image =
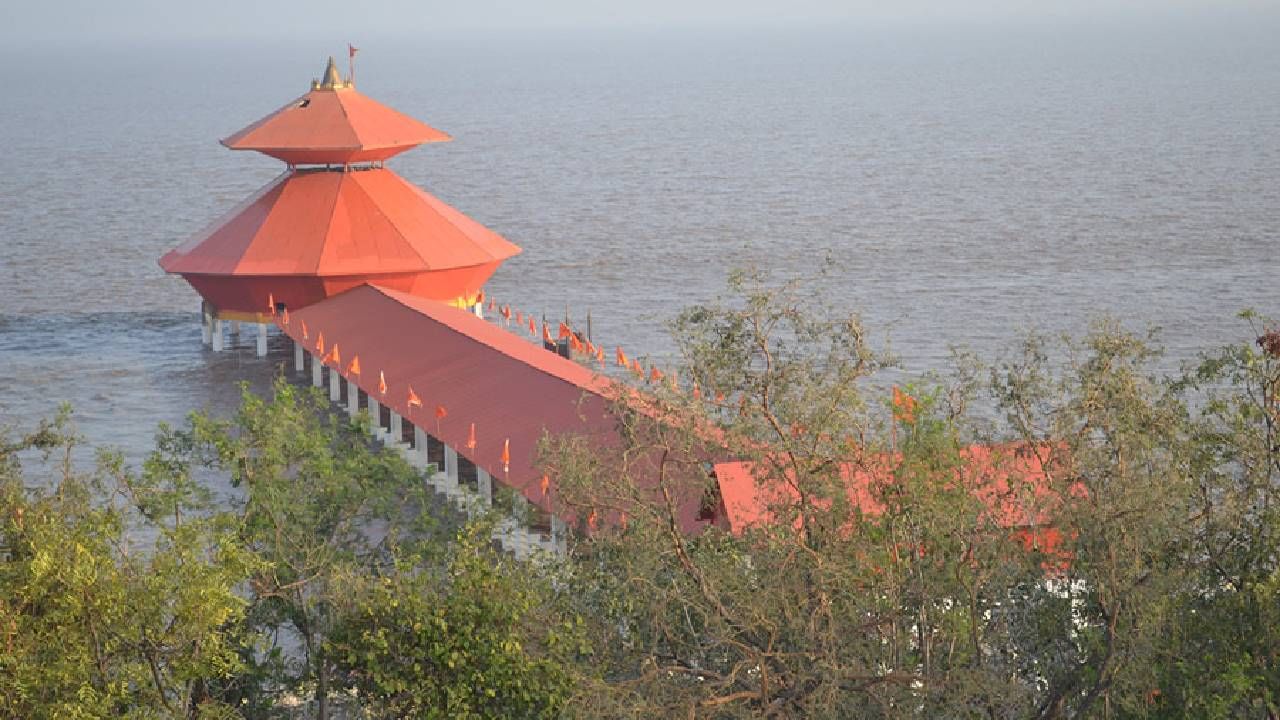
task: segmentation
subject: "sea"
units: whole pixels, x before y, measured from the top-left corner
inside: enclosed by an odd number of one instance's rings
[[[1275,14],[1256,22],[936,28],[802,27],[466,32],[362,38],[355,68],[360,91],[453,135],[453,142],[424,146],[389,161],[391,168],[523,247],[490,281],[488,296],[523,311],[583,324],[589,311],[595,341],[662,364],[676,362],[669,321],[685,307],[717,301],[732,270],[755,266],[777,283],[798,281],[803,303],[816,312],[861,315],[874,345],[897,355],[902,378],[946,370],[954,346],[999,363],[1029,330],[1078,336],[1105,314],[1138,331],[1156,328],[1170,371],[1216,345],[1250,340],[1254,331],[1236,316],[1245,307],[1280,318],[1280,22]],[[242,380],[261,391],[292,355],[275,336],[268,359],[255,358],[251,334],[222,354],[201,346],[196,293],[158,268],[157,259],[283,170],[276,160],[223,148],[217,141],[306,91],[332,53],[345,65],[345,47],[281,31],[279,39],[129,42],[0,51],[0,426],[17,433],[69,402],[79,431],[91,445],[117,448],[135,465],[149,449],[158,423],[180,423],[193,408],[232,413]]]

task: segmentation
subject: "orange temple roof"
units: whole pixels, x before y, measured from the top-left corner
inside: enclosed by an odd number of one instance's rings
[[[278,177],[218,221],[160,259],[160,265],[170,273],[218,275],[299,275],[320,276],[365,275],[443,270],[497,263],[521,252],[519,247],[387,169],[368,169],[346,172],[320,170],[291,171]]]
[[[341,81],[331,57],[323,81],[313,82],[313,89],[269,115],[222,140],[222,144],[231,149],[257,151],[293,164],[340,164],[383,160],[420,144],[447,141],[452,138],[445,133],[373,100],[358,92],[350,81]]]

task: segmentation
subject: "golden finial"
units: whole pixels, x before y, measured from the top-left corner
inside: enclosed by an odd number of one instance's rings
[[[327,90],[344,89],[350,87],[351,83],[342,79],[339,73],[334,57],[330,56],[321,81],[312,80],[312,90],[320,89]]]

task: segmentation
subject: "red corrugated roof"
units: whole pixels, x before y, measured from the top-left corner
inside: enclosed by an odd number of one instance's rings
[[[351,358],[358,354],[362,373],[354,379],[360,387],[491,474],[497,480],[520,490],[530,501],[546,510],[553,510],[551,501],[541,495],[541,474],[534,465],[537,445],[545,433],[578,433],[604,444],[616,442],[616,425],[604,393],[611,387],[610,381],[569,360],[552,353],[463,310],[396,291],[364,285],[292,313],[284,332],[298,341],[305,321],[311,344],[321,331],[328,346],[339,344],[344,378]],[[504,439],[510,442],[510,471],[504,471],[501,460]],[[476,425],[477,448],[466,447],[471,423]],[[422,407],[408,407],[410,387],[422,403]],[[378,396],[379,372],[385,376],[387,395]],[[437,424],[435,408],[444,405],[448,415]]]
[[[387,169],[369,169],[349,172],[301,171],[285,172],[232,211],[160,259],[161,266],[168,272],[213,275],[290,275],[341,276],[434,271],[496,263],[521,252],[519,247]]]
[[[278,110],[222,140],[222,144],[231,149],[257,151],[291,163],[331,163],[338,164],[382,160],[421,144],[451,140],[447,134],[371,99],[352,88],[317,88],[290,102]]]

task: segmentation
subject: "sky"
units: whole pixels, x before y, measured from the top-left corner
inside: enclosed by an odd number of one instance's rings
[[[1280,0],[451,0],[219,0],[192,2],[185,0],[1,0],[0,41],[7,50],[47,47],[103,46],[207,40],[255,40],[307,36],[355,36],[561,29],[766,27],[847,25],[861,27],[882,25],[979,26],[1058,23],[1145,22],[1151,19],[1194,22],[1203,16],[1246,17],[1256,14],[1280,15]]]

